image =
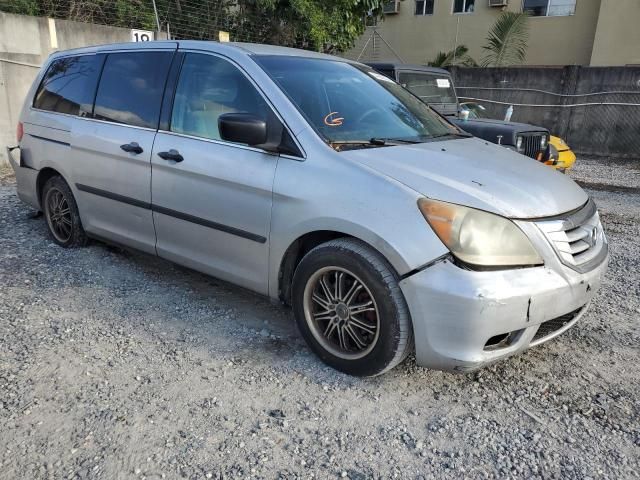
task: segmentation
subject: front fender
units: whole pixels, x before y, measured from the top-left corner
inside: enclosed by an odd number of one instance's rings
[[[312,159],[302,162],[287,160],[279,161],[275,178],[270,238],[269,279],[269,293],[272,298],[278,298],[278,277],[283,260],[289,248],[297,239],[312,232],[327,231],[355,237],[368,244],[382,255],[400,276],[420,268],[448,252],[446,248],[431,229],[418,209],[417,202],[422,195],[397,181],[342,158],[332,163],[330,155],[320,159]]]

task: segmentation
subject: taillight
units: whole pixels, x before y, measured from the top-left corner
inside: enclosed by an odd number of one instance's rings
[[[20,143],[22,139],[24,134],[24,129],[23,124],[22,122],[18,122],[16,130],[16,135],[18,143],[19,141]]]

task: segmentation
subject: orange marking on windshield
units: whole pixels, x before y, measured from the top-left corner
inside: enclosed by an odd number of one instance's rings
[[[330,113],[324,117],[324,122],[326,125],[331,127],[340,126],[343,124],[344,119],[343,117],[339,117],[333,118],[333,115],[336,115],[340,112],[332,112]]]

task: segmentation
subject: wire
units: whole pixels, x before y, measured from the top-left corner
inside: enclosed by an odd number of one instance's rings
[[[631,94],[636,95],[640,94],[640,90],[632,91],[607,91],[590,93],[572,94],[562,94],[543,90],[528,88],[506,88],[488,87],[466,86],[456,86],[456,90],[467,89],[477,90],[500,91],[531,92],[541,93],[561,97],[578,97],[613,94]]]
[[[598,106],[632,106],[636,107],[640,106],[640,103],[605,102],[593,103],[583,103],[566,105],[558,104],[528,104],[508,102],[499,101],[487,99],[459,96],[460,99],[504,105],[510,105],[524,107],[533,107],[556,108],[571,108],[575,107]]]

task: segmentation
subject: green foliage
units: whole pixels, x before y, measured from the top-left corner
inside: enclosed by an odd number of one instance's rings
[[[443,68],[448,66],[459,65],[467,67],[474,67],[478,66],[474,59],[468,54],[468,47],[464,45],[458,45],[455,50],[452,50],[448,52],[439,52],[433,60],[427,63],[430,66]]]
[[[482,67],[492,66],[496,67],[521,64],[525,61],[528,44],[529,28],[528,15],[524,13],[507,12],[503,12],[498,18],[489,32],[487,39],[487,44],[482,48],[488,52],[482,60]]]
[[[340,52],[352,47],[355,41],[365,30],[364,17],[369,14],[379,18],[382,14],[382,0],[238,0],[239,12],[246,22],[252,23],[256,21],[262,25],[255,25],[255,30],[264,31],[262,41],[283,45],[299,45],[325,52]]]
[[[327,52],[340,52],[350,48],[365,29],[364,19],[368,14],[378,19],[382,14],[382,0],[156,0],[161,25],[164,30],[168,22],[173,37],[187,39],[217,39],[219,30],[231,32],[231,40],[269,43],[281,45],[302,47]],[[152,0],[0,0],[0,11],[57,18],[129,28],[157,29]]]
[[[38,9],[39,5],[38,0],[0,0],[0,11],[4,11],[10,13],[22,14],[29,15],[38,15],[39,11]]]

